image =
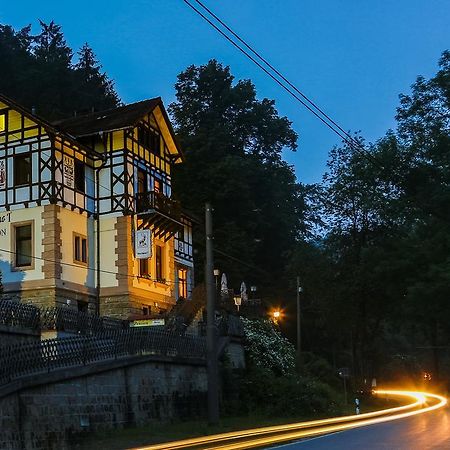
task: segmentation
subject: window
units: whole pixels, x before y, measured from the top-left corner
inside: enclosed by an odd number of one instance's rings
[[[75,187],[77,191],[85,193],[85,166],[84,162],[77,159],[75,159]]]
[[[164,273],[163,272],[163,250],[161,246],[157,245],[156,244],[155,251],[155,272],[156,278],[158,281],[162,281]]]
[[[0,113],[0,133],[4,133],[6,130],[6,114],[2,113],[1,115]]]
[[[143,193],[147,192],[147,174],[142,169],[138,169],[137,174],[137,192],[139,193]]]
[[[141,277],[147,277],[150,275],[149,270],[149,260],[146,258],[142,258],[144,259],[139,259],[139,273]]]
[[[32,223],[27,223],[29,224],[17,225],[14,226],[14,233],[15,263],[15,267],[20,268],[25,268],[33,266],[32,237]]]
[[[24,154],[19,154],[14,157],[14,185],[17,186],[26,185],[31,183],[32,170],[31,157],[31,153],[22,153]]]
[[[147,306],[143,306],[142,311],[144,316],[148,316],[149,314],[149,307]]]
[[[183,268],[179,268],[178,271],[178,298],[182,298],[186,299],[188,295],[187,292],[187,270]]]
[[[85,236],[77,235],[79,234],[74,234],[74,262],[80,263],[83,264],[87,264],[88,260],[87,249],[87,239]]]
[[[160,156],[160,135],[154,130],[142,126],[138,128],[138,143],[144,147],[150,150],[154,155]]]
[[[155,178],[154,181],[154,192],[157,193],[161,193],[161,182],[160,180]]]

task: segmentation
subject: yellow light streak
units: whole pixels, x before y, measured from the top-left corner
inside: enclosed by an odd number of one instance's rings
[[[375,411],[358,415],[345,416],[290,424],[266,427],[251,429],[181,440],[167,443],[137,448],[133,450],[149,450],[182,449],[201,446],[205,449],[237,450],[264,446],[334,432],[407,417],[428,412],[442,407],[447,404],[447,398],[438,395],[429,393],[394,390],[375,390],[375,394],[406,397],[416,400],[414,402],[403,406]],[[435,405],[422,408],[428,397],[439,401]],[[210,447],[210,445],[228,441],[242,440],[246,441],[229,443],[223,445]],[[250,438],[267,434],[267,436],[251,439]]]

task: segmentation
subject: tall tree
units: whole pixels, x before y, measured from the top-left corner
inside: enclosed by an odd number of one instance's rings
[[[75,85],[79,87],[78,96],[75,97],[74,109],[80,112],[90,104],[90,109],[101,110],[112,108],[118,105],[120,101],[117,94],[114,89],[114,84],[104,72],[100,72],[102,67],[96,57],[91,47],[86,42],[78,52],[79,59],[74,68]]]
[[[280,117],[276,111],[274,101],[269,99],[257,100],[255,86],[248,80],[241,80],[235,83],[229,68],[212,59],[206,65],[189,67],[179,75],[176,85],[176,100],[169,108],[186,156],[186,163],[175,172],[175,184],[184,205],[202,217],[204,201],[211,201],[214,207],[214,219],[216,247],[223,249],[251,265],[260,267],[267,272],[262,277],[267,281],[275,281],[281,272],[286,261],[286,254],[302,230],[303,199],[301,187],[297,184],[293,168],[281,159],[282,148],[297,149],[297,136],[286,117]],[[244,276],[248,280],[255,276],[260,278],[262,273],[222,258],[220,262],[222,269],[234,275],[235,286]]]

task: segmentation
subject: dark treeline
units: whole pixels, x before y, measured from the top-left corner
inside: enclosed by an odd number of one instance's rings
[[[8,25],[0,25],[0,92],[30,109],[35,108],[38,114],[50,120],[71,116],[77,113],[85,113],[94,110],[102,110],[114,107],[120,103],[113,84],[103,72],[91,48],[86,43],[77,53],[77,62],[73,62],[73,52],[66,42],[60,27],[52,21],[48,24],[40,21],[40,33],[36,35],[31,34],[31,25],[17,31]]]
[[[327,171],[321,184],[317,186],[316,207],[322,210],[323,232],[315,242],[303,242],[297,247],[290,273],[300,272],[305,286],[305,338],[310,351],[328,353],[329,360],[352,368],[355,376],[360,380],[374,376],[388,378],[403,375],[417,382],[426,370],[436,381],[449,379],[450,310],[450,51],[442,53],[437,74],[428,80],[418,76],[409,95],[401,95],[397,115],[397,129],[389,132],[376,143],[366,145],[368,156],[345,146],[331,150]]]
[[[235,81],[229,68],[213,60],[203,66],[191,66],[179,75],[175,86],[176,100],[168,107],[187,160],[174,174],[174,191],[186,207],[202,219],[205,201],[210,201],[214,208],[215,247],[237,259],[216,254],[216,266],[229,275],[230,287],[237,288],[242,280],[257,285],[259,294],[273,304],[281,304],[286,308],[282,326],[288,335],[295,339],[295,277],[301,276],[304,350],[326,357],[334,367],[349,367],[356,380],[408,376],[417,381],[422,371],[430,371],[436,380],[449,373],[450,300],[450,52],[444,52],[436,75],[429,80],[419,77],[413,85],[410,95],[401,95],[397,116],[398,127],[373,144],[365,144],[369,157],[347,146],[332,149],[322,183],[307,186],[297,182],[293,168],[282,159],[282,149],[297,150],[297,136],[287,118],[279,116],[273,100],[257,98],[255,87],[250,80]],[[71,115],[76,111],[101,110],[120,104],[115,89],[87,44],[78,52],[78,62],[72,63],[73,51],[67,46],[60,27],[53,23],[41,25],[41,33],[33,37],[30,26],[17,32],[8,26],[0,26],[0,91],[49,119]],[[196,230],[197,281],[201,280],[203,271],[204,233],[201,224]]]

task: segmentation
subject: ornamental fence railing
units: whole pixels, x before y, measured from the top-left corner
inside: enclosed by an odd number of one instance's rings
[[[109,331],[101,335],[91,336],[83,336],[61,339],[52,339],[31,343],[13,345],[2,349],[0,353],[0,386],[4,385],[28,375],[36,375],[48,373],[61,369],[85,366],[96,362],[119,359],[124,357],[153,355],[163,357],[176,357],[201,359],[206,360],[206,343],[204,338],[192,336],[180,336],[176,334],[158,330],[148,330],[130,329],[125,331]]]
[[[33,305],[23,303],[9,300],[0,300],[0,325],[46,331],[50,330],[81,334],[95,334],[102,333],[109,330],[122,330],[128,328],[128,322],[123,320],[107,317],[96,316],[89,313],[76,310],[66,306],[37,307]]]
[[[40,311],[37,307],[27,304],[6,300],[0,300],[0,325],[11,327],[18,327],[36,330],[40,328]]]
[[[128,322],[126,321],[109,317],[97,316],[86,312],[82,312],[65,306],[57,306],[53,307],[48,307],[40,309],[40,328],[45,331],[50,330],[73,333],[84,334],[95,334],[102,333],[109,330],[123,330],[128,328]]]

